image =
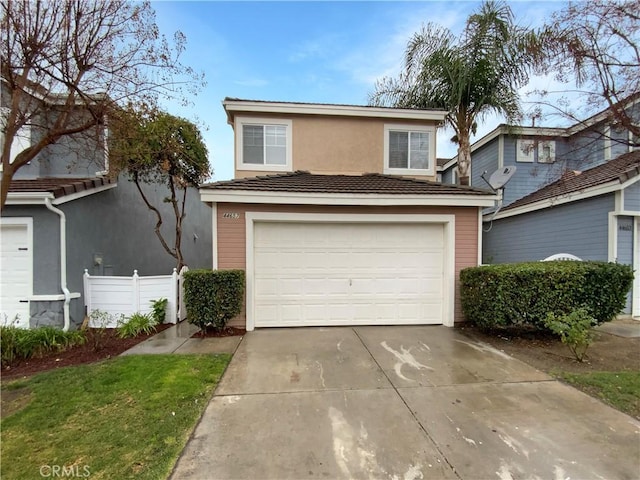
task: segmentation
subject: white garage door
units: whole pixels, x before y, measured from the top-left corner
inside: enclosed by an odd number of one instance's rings
[[[443,323],[444,261],[444,229],[441,224],[369,223],[286,223],[256,222],[254,229],[254,310],[256,327],[280,326],[438,324]]]
[[[16,326],[28,327],[30,314],[28,298],[32,293],[32,252],[30,246],[30,231],[29,224],[11,219],[3,219],[0,229],[0,323],[11,323],[17,318]]]

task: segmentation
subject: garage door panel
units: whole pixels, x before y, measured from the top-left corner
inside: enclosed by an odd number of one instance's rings
[[[254,317],[256,326],[390,324],[442,323],[444,266],[443,260],[444,232],[443,226],[438,224],[404,224],[264,223],[256,222],[254,226]]]
[[[0,228],[0,322],[12,322],[17,318],[16,326],[25,327],[29,326],[30,311],[28,297],[32,295],[32,253],[29,238],[30,231],[28,224],[13,224],[3,223]]]

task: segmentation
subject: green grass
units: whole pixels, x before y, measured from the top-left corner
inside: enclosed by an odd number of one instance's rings
[[[76,476],[90,472],[90,479],[158,479],[167,477],[230,359],[229,355],[150,355],[120,357],[101,363],[60,369],[40,374],[26,380],[3,385],[3,389],[14,397],[22,390],[31,398],[27,406],[3,419],[1,423],[2,459],[2,477],[16,479],[41,478],[41,466],[73,466]]]
[[[587,393],[602,400],[606,403],[623,412],[640,419],[640,372],[636,371],[629,372],[598,372],[579,374],[563,372],[557,374],[561,379]]]

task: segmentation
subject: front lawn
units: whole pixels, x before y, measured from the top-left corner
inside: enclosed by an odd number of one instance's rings
[[[71,476],[98,479],[130,478],[151,479],[167,478],[230,359],[230,355],[160,355],[138,356],[131,355],[95,364],[64,368],[43,373],[26,380],[19,380],[2,386],[3,402],[1,428],[2,458],[2,478],[27,479],[46,477]]]
[[[556,375],[562,380],[591,395],[602,400],[613,407],[634,417],[640,419],[640,372],[637,371],[633,372],[598,372],[578,374],[563,372]]]

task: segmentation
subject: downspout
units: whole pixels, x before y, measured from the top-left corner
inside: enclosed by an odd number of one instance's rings
[[[69,307],[71,296],[67,286],[66,261],[66,217],[63,211],[55,207],[51,204],[51,200],[48,196],[45,200],[45,204],[47,209],[57,214],[60,218],[60,261],[61,265],[60,278],[61,288],[64,295],[64,303],[63,310],[64,322],[63,331],[68,331],[70,326],[70,318]]]

